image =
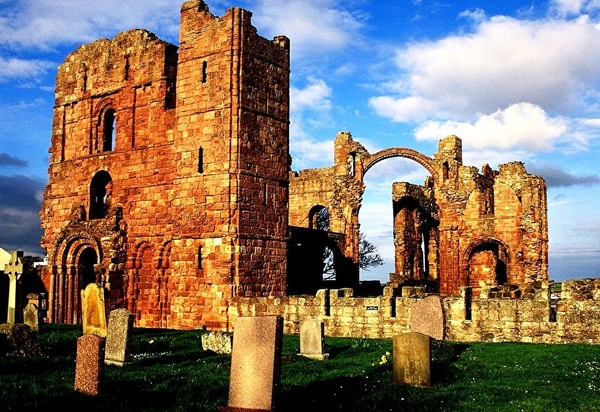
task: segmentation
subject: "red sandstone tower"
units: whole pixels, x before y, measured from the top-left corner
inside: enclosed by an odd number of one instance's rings
[[[221,17],[212,16],[203,1],[195,0],[182,4],[179,49],[144,30],[132,30],[77,48],[58,69],[48,183],[41,212],[44,235],[41,244],[50,257],[45,282],[49,292],[49,321],[77,323],[80,316],[79,292],[90,282],[104,283],[110,307],[126,307],[135,315],[136,326],[184,328],[227,328],[227,310],[229,299],[236,296],[281,296],[285,294],[288,222],[289,116],[289,40],[282,36],[270,41],[259,36],[251,23],[251,13],[234,7]]]

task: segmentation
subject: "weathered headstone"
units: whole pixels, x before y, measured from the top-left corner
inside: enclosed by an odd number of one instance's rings
[[[274,407],[280,379],[281,349],[283,330],[283,318],[276,316],[259,316],[255,317],[238,317],[234,325],[234,337],[231,366],[228,406],[219,408],[220,411],[234,411],[248,409],[256,411],[272,411]]]
[[[125,309],[116,309],[110,312],[108,326],[105,350],[105,364],[121,366],[125,365],[128,360],[128,347],[133,325],[133,315]]]
[[[307,319],[300,324],[300,355],[314,359],[321,360],[328,359],[329,355],[330,354],[324,353],[324,322],[311,319]]]
[[[94,283],[90,283],[81,293],[83,334],[94,334],[105,338],[107,334],[107,327],[104,296],[104,288]]]
[[[39,295],[36,293],[32,293],[27,295],[28,302],[23,311],[23,323],[29,325],[31,329],[35,332],[39,331],[41,321],[39,307],[38,309]]]
[[[103,377],[103,360],[105,339],[91,333],[82,336],[78,338],[77,343],[75,376],[74,390],[87,395],[96,395],[100,394]]]
[[[7,323],[15,323],[20,321],[20,309],[16,310],[20,305],[20,297],[21,293],[19,289],[19,280],[23,273],[23,251],[11,251],[11,258],[9,263],[5,265],[4,272],[9,278],[9,289],[7,315]]]
[[[393,379],[394,383],[401,383],[416,386],[431,386],[431,337],[420,333],[408,332],[393,337]]]
[[[230,333],[218,331],[212,331],[201,335],[201,339],[202,349],[208,351],[212,351],[219,354],[231,354],[232,351],[233,335]]]
[[[418,332],[432,337],[437,340],[444,340],[444,316],[442,302],[442,298],[437,295],[432,295],[424,298],[416,300],[411,307],[410,318],[410,328],[411,332]]]
[[[44,355],[43,351],[36,339],[36,335],[28,325],[20,323],[6,323],[0,325],[0,354],[6,354],[7,356],[24,357],[35,357]]]

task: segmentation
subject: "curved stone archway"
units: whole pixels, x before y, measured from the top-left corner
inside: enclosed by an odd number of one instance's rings
[[[401,157],[415,161],[425,168],[432,176],[437,183],[438,179],[438,172],[434,165],[434,160],[427,156],[413,149],[405,148],[388,148],[373,154],[366,159],[363,164],[363,175],[372,167],[379,162],[386,159],[396,157]]]

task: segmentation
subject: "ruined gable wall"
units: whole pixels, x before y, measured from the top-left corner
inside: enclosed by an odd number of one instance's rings
[[[129,30],[110,40],[103,39],[81,47],[69,55],[58,70],[50,154],[49,180],[40,214],[44,233],[41,245],[50,255],[51,284],[46,285],[51,292],[51,318],[56,315],[55,321],[71,321],[76,317],[79,281],[75,260],[83,248],[95,249],[106,280],[113,285],[109,301],[111,305],[124,303],[127,286],[124,282],[126,238],[122,229],[126,228],[131,239],[155,238],[169,231],[170,218],[164,211],[165,196],[171,185],[172,158],[170,150],[174,113],[168,106],[169,86],[175,83],[177,47],[158,39],[153,34],[143,30]],[[100,171],[108,172],[112,181],[107,203],[109,210],[108,219],[90,220],[90,186],[93,176]],[[108,151],[104,146],[103,116],[109,110],[114,110],[116,121],[115,140]],[[124,221],[122,228],[117,221]],[[67,270],[71,277],[65,278]]]

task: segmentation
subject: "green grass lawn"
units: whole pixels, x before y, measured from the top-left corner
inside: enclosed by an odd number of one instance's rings
[[[277,407],[281,411],[595,411],[600,411],[600,346],[582,345],[553,345],[510,343],[461,343],[433,342],[433,387],[417,388],[392,383],[392,361],[380,365],[382,355],[392,351],[392,340],[340,338],[326,338],[326,349],[330,354],[330,360],[319,361],[297,356],[299,341],[297,336],[284,336],[281,384]],[[80,326],[60,325],[46,325],[37,338],[48,356],[31,359],[0,357],[0,411],[32,410],[49,411],[77,410],[138,411],[214,411],[227,404],[230,357],[201,351],[200,331],[180,331],[134,328],[131,350],[133,363],[124,367],[106,366],[102,395],[92,397],[74,393],[74,382],[76,339],[81,333]]]

